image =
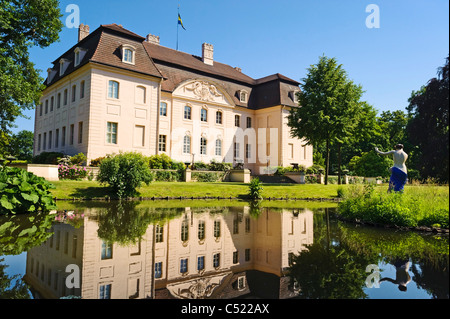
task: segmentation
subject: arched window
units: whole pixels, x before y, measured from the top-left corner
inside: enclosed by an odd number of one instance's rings
[[[223,119],[223,115],[221,111],[217,111],[216,114],[216,124],[222,124]]]
[[[201,117],[200,117],[202,122],[207,122],[207,110],[203,108],[201,110]]]
[[[183,153],[186,154],[190,154],[191,152],[191,140],[190,136],[186,135],[185,134],[183,141]]]
[[[131,64],[135,64],[135,51],[136,51],[135,47],[132,46],[127,44],[125,44],[121,46],[122,50],[122,62]]]
[[[109,81],[108,90],[108,98],[112,98],[117,99],[119,98],[119,83],[116,81],[111,80]]]
[[[206,155],[207,153],[207,142],[206,138],[202,137],[200,140],[200,154],[202,155]]]

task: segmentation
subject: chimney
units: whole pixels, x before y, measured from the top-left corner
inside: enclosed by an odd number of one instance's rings
[[[148,34],[146,38],[146,41],[150,43],[159,45],[160,43],[160,37],[155,35],[149,34]]]
[[[213,65],[214,59],[213,61],[213,56],[214,48],[212,44],[203,43],[202,48],[202,59],[204,63],[209,65]]]
[[[242,69],[239,67],[234,67],[235,70],[241,73],[242,73]]]
[[[78,38],[78,42],[79,42],[89,35],[90,31],[90,29],[88,25],[81,24],[79,25]]]

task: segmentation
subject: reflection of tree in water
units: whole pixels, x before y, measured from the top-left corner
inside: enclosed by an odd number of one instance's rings
[[[8,276],[5,270],[8,266],[1,264],[5,259],[0,259],[0,299],[30,299],[29,288],[27,284],[20,278],[20,275]]]
[[[323,242],[317,242],[312,245],[308,246],[308,250],[303,252],[299,255],[293,257],[292,261],[292,265],[289,270],[289,274],[293,280],[300,288],[299,298],[312,299],[358,299],[367,297],[363,290],[367,273],[365,273],[365,267],[371,263],[368,257],[364,255],[353,255],[345,244],[335,242],[331,245],[324,244]]]
[[[383,256],[383,261],[395,266],[398,260],[411,260],[411,266],[409,270],[412,274],[412,279],[416,283],[417,287],[426,290],[434,298],[449,298],[449,240],[448,236],[438,236],[427,234],[422,234],[415,232],[395,232],[383,229],[370,227],[357,229],[352,225],[344,223],[338,223],[343,235],[343,238],[348,244],[352,250],[358,253],[370,254],[377,253]]]
[[[184,208],[150,208],[146,207],[138,208],[139,202],[133,201],[119,201],[109,205],[100,212],[98,218],[99,227],[98,232],[98,237],[110,243],[117,243],[124,246],[135,244],[144,236],[148,228],[151,223],[159,224],[163,223],[168,219],[180,215],[184,212]]]
[[[0,255],[18,255],[25,251],[27,251],[33,247],[40,245],[53,235],[53,233],[49,231],[55,216],[43,212],[33,214],[27,214],[4,216],[0,216]]]
[[[421,234],[413,232],[396,232],[380,228],[368,227],[356,227],[352,224],[339,222],[328,219],[326,214],[315,213],[314,218],[314,244],[308,247],[308,250],[293,258],[293,264],[289,269],[292,279],[300,288],[300,297],[307,298],[365,298],[366,296],[363,291],[368,273],[364,273],[366,266],[370,264],[376,264],[381,261],[396,265],[399,260],[411,260],[410,275],[417,286],[429,292],[433,298],[449,298],[449,265],[448,236],[442,237]]]
[[[433,262],[427,259],[422,259],[413,264],[411,268],[412,273],[415,274],[413,278],[418,287],[425,289],[435,299],[449,299],[449,259],[448,254],[446,257],[439,260],[437,265]],[[417,267],[418,265],[420,269]]]

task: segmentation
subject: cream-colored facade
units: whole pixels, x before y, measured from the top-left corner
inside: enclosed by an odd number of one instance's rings
[[[162,221],[150,224],[140,240],[135,244],[126,245],[117,243],[110,244],[100,237],[98,233],[105,233],[99,220],[106,218],[104,210],[96,208],[84,209],[81,227],[77,228],[67,224],[67,219],[54,225],[52,229],[54,235],[39,247],[32,248],[27,254],[26,282],[31,286],[36,298],[58,298],[71,295],[89,299],[179,298],[184,299],[211,298],[233,298],[246,295],[258,296],[257,283],[248,274],[256,272],[261,279],[268,275],[279,278],[279,289],[273,292],[279,298],[292,297],[297,293],[288,286],[289,279],[283,272],[289,265],[291,254],[297,255],[313,243],[313,212],[307,209],[301,210],[284,209],[280,212],[266,209],[257,217],[251,216],[248,207],[235,207],[219,213],[209,208],[187,208],[169,221]],[[75,288],[67,287],[67,278],[76,274],[67,266],[78,269],[79,280],[69,278],[69,284],[80,284]]]
[[[287,121],[288,110],[296,105],[295,93],[299,90],[297,83],[280,75],[254,80],[242,74],[240,70],[212,61],[212,50],[208,59],[202,59],[160,46],[136,35],[128,36],[129,31],[115,25],[101,27],[83,39],[54,63],[54,68],[50,69],[46,88],[43,93],[40,106],[36,109],[34,155],[44,152],[61,152],[72,156],[82,151],[89,161],[106,155],[123,151],[137,151],[145,155],[166,154],[175,160],[190,163],[194,161],[241,163],[255,174],[267,174],[267,168],[278,166],[289,166],[294,163],[308,167],[313,164],[312,146],[307,146],[305,141],[291,137]],[[165,50],[173,55],[172,60],[162,61],[158,50]],[[273,95],[273,101],[264,105],[263,94]],[[128,48],[132,58],[125,62],[125,54],[119,54]],[[153,71],[142,71],[150,65],[155,67]],[[82,57],[75,54],[87,51]]]

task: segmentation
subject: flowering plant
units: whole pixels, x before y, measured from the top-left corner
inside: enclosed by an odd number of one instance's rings
[[[58,171],[59,179],[79,180],[83,179],[87,177],[87,172],[86,167],[80,167],[75,165],[59,164],[58,167]]]

